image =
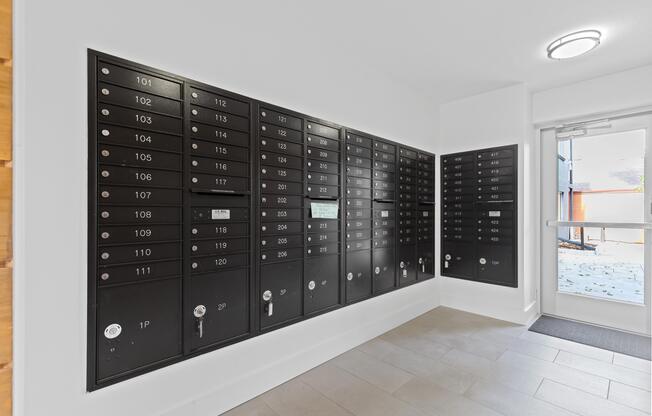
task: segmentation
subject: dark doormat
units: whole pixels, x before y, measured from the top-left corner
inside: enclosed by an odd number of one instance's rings
[[[643,336],[587,324],[548,316],[542,316],[528,329],[531,331],[588,345],[644,359],[649,361],[651,358],[651,341],[650,337]]]

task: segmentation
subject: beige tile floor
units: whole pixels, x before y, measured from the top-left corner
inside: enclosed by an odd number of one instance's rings
[[[651,362],[600,349],[527,331],[526,327],[443,307],[439,307],[277,387],[226,413],[227,416],[471,416],[622,416],[650,414]]]

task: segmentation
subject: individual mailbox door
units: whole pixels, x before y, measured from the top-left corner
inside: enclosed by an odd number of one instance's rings
[[[513,256],[514,250],[512,246],[505,246],[486,244],[478,244],[477,261],[476,265],[478,273],[478,280],[516,287],[517,283],[513,280],[516,275],[515,268],[515,262]]]
[[[193,276],[190,294],[190,302],[184,312],[186,327],[186,338],[190,343],[190,349],[194,350],[205,346],[224,342],[249,333],[249,285],[247,269],[225,271],[218,274]],[[197,318],[196,314],[202,314],[198,311],[203,311],[201,318]]]
[[[400,285],[405,285],[413,282],[417,280],[417,261],[415,248],[412,246],[399,246],[398,250],[399,254],[399,281]]]
[[[181,329],[181,283],[179,279],[167,280],[123,286],[102,288],[98,290],[97,320],[98,325],[97,338],[97,378],[101,380],[179,356],[182,352]]]
[[[258,299],[260,307],[260,324],[262,331],[277,325],[293,320],[301,316],[302,312],[302,292],[303,261],[293,261],[280,263],[261,265],[260,270],[260,289],[258,295]]]
[[[447,242],[442,248],[442,271],[446,273],[446,275],[452,275],[456,277],[468,278],[470,279],[474,277],[475,264],[476,258],[474,244],[457,243]]]
[[[138,129],[129,128],[105,124],[99,124],[98,141],[102,143],[119,145],[124,146],[132,146],[145,149],[168,151],[177,153],[181,151],[182,142],[181,137],[167,134],[150,132]]]
[[[336,254],[317,258],[311,258],[306,260],[306,268],[304,282],[304,312],[306,315],[327,309],[331,307],[336,306],[339,302],[339,280],[340,273],[339,258]]]
[[[394,250],[390,248],[391,249],[373,249],[373,289],[374,293],[381,293],[386,291],[395,287],[395,276],[396,272],[395,263],[395,254]]]
[[[372,290],[372,275],[371,252],[369,249],[363,251],[351,252],[347,253],[346,266],[345,272],[346,278],[346,301],[349,303],[361,300],[371,296]]]

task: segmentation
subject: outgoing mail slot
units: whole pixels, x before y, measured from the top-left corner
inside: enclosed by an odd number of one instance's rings
[[[261,263],[270,263],[288,261],[299,259],[303,258],[303,248],[298,247],[296,248],[292,248],[273,250],[266,250],[262,251],[260,256],[261,260]]]
[[[197,105],[245,117],[249,116],[249,103],[202,90],[195,87],[189,87],[190,96],[189,100],[190,104]]]
[[[192,139],[191,142],[191,151],[192,155],[215,157],[221,159],[225,159],[234,161],[247,162],[249,161],[249,150],[246,148],[224,145],[206,141],[196,140]]]
[[[248,133],[228,129],[221,127],[194,122],[191,123],[191,138],[210,141],[228,145],[234,145],[244,147],[249,147],[250,145]]]
[[[181,134],[182,130],[182,119],[170,117],[144,111],[124,108],[108,104],[98,104],[98,120],[101,124],[102,122],[117,124],[129,127],[134,127],[149,130],[165,132],[176,134]]]
[[[400,166],[409,167],[416,167],[417,165],[416,161],[409,158],[404,157],[400,157],[399,160],[399,164]]]
[[[309,121],[306,126],[307,129],[310,133],[327,138],[336,140],[339,139],[339,130],[335,128],[327,126],[317,123]]]
[[[311,184],[335,185],[333,186],[339,185],[339,177],[338,175],[310,172],[306,176],[307,178],[307,182]]]
[[[384,292],[394,287],[395,287],[395,254],[393,249],[374,249],[373,252],[373,293],[379,293]]]
[[[181,102],[153,95],[130,89],[122,88],[117,86],[104,83],[99,83],[98,90],[99,90],[98,99],[99,102],[119,105],[146,111],[150,111],[178,117],[181,117]]]
[[[192,277],[190,287],[190,300],[185,309],[185,321],[186,341],[192,351],[207,345],[212,345],[246,335],[250,331],[249,324],[250,305],[249,300],[249,274],[247,269],[240,269]],[[202,321],[201,335],[198,327],[194,309],[199,305],[204,305],[206,309]]]
[[[478,160],[477,167],[483,169],[489,168],[504,167],[509,167],[513,166],[513,158],[507,158],[505,159],[496,159],[482,160]]]
[[[113,266],[105,266],[99,267],[97,276],[99,284],[103,285],[127,283],[143,281],[180,276],[182,275],[182,265],[181,260],[176,260],[172,261],[155,261],[140,263],[135,263]]]
[[[303,140],[302,133],[299,131],[288,129],[282,127],[274,126],[263,123],[261,123],[260,128],[260,136],[265,137],[293,142],[298,144],[302,144]]]
[[[366,229],[368,230],[359,230],[347,231],[346,235],[347,241],[350,240],[355,240],[370,239],[371,237],[371,230]]]
[[[456,243],[446,241],[443,245],[441,251],[441,274],[445,276],[450,276],[466,278],[473,278],[474,276],[476,258],[475,253],[475,248],[474,244],[464,243]]]
[[[249,119],[245,117],[242,117],[220,111],[217,111],[195,106],[191,106],[190,117],[191,121],[199,122],[245,132],[249,132]]]
[[[352,198],[359,198],[370,199],[371,197],[371,190],[369,189],[357,188],[351,188],[347,187],[346,194],[347,192],[347,197]]]
[[[327,244],[315,245],[307,247],[306,252],[307,256],[310,257],[320,256],[324,255],[337,254],[339,250],[339,244],[335,243]]]
[[[261,198],[261,207],[280,207],[295,208],[299,208],[303,206],[303,196],[293,195],[262,195]]]
[[[283,208],[281,209],[265,208],[261,210],[261,219],[263,222],[276,221],[298,221],[302,220],[302,209],[289,209]]]
[[[177,225],[157,225],[141,226],[133,225],[131,226],[108,226],[100,227],[98,231],[98,244],[101,245],[109,244],[150,242],[171,241],[176,241],[181,240],[181,228]]]
[[[310,198],[335,198],[339,196],[339,186],[321,185],[313,185],[309,184],[307,187],[307,193]]]
[[[191,232],[193,239],[201,239],[221,237],[249,236],[249,230],[248,223],[221,223],[219,224],[192,224]]]
[[[513,175],[514,172],[513,167],[499,167],[501,168],[496,168],[478,169],[477,172],[478,177],[499,176],[506,176]]]
[[[393,189],[395,188],[395,184],[393,182],[389,182],[374,180],[374,189],[380,189],[384,190]]]
[[[369,199],[347,199],[347,208],[356,209],[367,208],[371,208],[371,200]]]
[[[511,247],[506,247],[478,244],[476,264],[479,280],[491,282],[515,287],[517,284],[517,278],[515,268],[513,251]]]
[[[477,236],[477,241],[487,244],[492,244],[509,245],[513,244],[513,239],[511,235],[507,236],[495,235],[490,235],[486,234]]]
[[[355,134],[351,133],[347,133],[346,138],[347,138],[347,142],[355,145],[370,148],[372,147],[371,143],[371,139],[359,136]]]
[[[348,303],[363,299],[371,295],[372,270],[371,257],[371,251],[367,250],[348,253],[346,257],[346,265],[345,269],[346,283],[346,299]]]
[[[399,153],[400,156],[411,159],[416,160],[417,158],[417,152],[404,148],[400,148]]]
[[[97,333],[96,337],[97,349],[97,378],[100,380],[181,355],[182,351],[181,316],[181,279],[169,279],[167,280],[116,287],[107,287],[99,289],[97,295]],[[111,329],[117,327],[121,329],[114,338],[116,331]]]
[[[346,213],[347,220],[350,219],[370,219],[371,217],[371,209],[349,209]]]
[[[373,194],[373,198],[379,200],[394,200],[395,198],[395,192],[393,191],[381,190],[374,190]]]
[[[362,229],[371,228],[372,224],[372,222],[368,220],[347,220],[346,223],[346,227],[347,231],[350,230]]]
[[[181,152],[182,142],[181,137],[167,134],[150,132],[142,130],[111,125],[105,124],[100,124],[98,128],[98,142],[123,146],[130,146],[147,149],[152,149],[176,152]]]
[[[303,156],[303,146],[299,144],[278,140],[267,138],[261,138],[260,140],[261,150],[272,151],[280,153],[285,154],[296,156]]]
[[[317,172],[335,174],[339,174],[339,165],[337,162],[333,162],[313,161],[310,160],[306,162],[307,171],[312,172]]]
[[[122,187],[100,186],[98,189],[98,202],[105,204],[111,204],[134,205],[144,204],[157,205],[181,205],[181,191],[173,189],[157,188],[142,188]]]
[[[378,160],[391,163],[395,162],[395,158],[394,154],[384,153],[385,152],[374,151],[374,160]]]
[[[98,181],[100,184],[119,185],[152,186],[177,187],[181,187],[181,173],[168,171],[142,168],[121,167],[104,165],[100,165],[98,171]]]
[[[274,181],[263,180],[261,183],[261,189],[263,193],[280,194],[303,194],[302,185],[301,183]]]
[[[382,142],[380,141],[375,141],[374,144],[374,150],[378,150],[384,152],[394,155],[395,153],[395,146],[391,144]]]
[[[346,184],[347,182],[347,186],[354,187],[367,188],[371,188],[371,180],[369,179],[360,178],[352,177],[347,177]]]
[[[385,171],[380,171],[376,170],[375,172],[374,170],[374,179],[384,181],[390,182],[394,182],[395,180],[395,175],[392,173]]]
[[[347,177],[359,177],[368,179],[371,178],[371,170],[369,169],[360,168],[356,167],[346,167]]]
[[[263,330],[282,323],[292,320],[301,316],[302,310],[303,261],[295,261],[281,263],[260,265],[260,288],[258,293],[260,316],[260,325]],[[266,294],[271,297],[266,301]],[[299,251],[303,254],[303,250]]]
[[[502,150],[495,150],[483,152],[478,153],[477,158],[479,160],[494,159],[513,158],[513,149],[504,149]]]
[[[260,120],[273,124],[278,126],[285,127],[296,130],[302,130],[302,120],[299,118],[291,116],[290,115],[271,110],[267,108],[261,107],[259,112]]]
[[[335,151],[329,151],[317,148],[312,147],[308,147],[307,153],[307,157],[311,159],[320,160],[330,162],[339,162],[339,153]]]
[[[249,178],[233,177],[218,175],[214,175],[193,173],[191,175],[191,187],[196,188],[194,187],[223,192],[245,192],[249,190]]]
[[[477,178],[476,183],[479,185],[483,185],[487,186],[491,185],[496,186],[496,185],[511,184],[515,181],[513,176],[490,176],[488,177],[483,177]]]
[[[312,146],[328,150],[335,151],[339,151],[340,147],[339,141],[311,135],[307,133],[306,138],[306,143],[310,146]]]
[[[191,213],[193,223],[226,223],[244,221],[249,221],[249,209],[246,207],[232,207],[221,204],[217,204],[213,207],[193,207]]]
[[[176,259],[181,257],[181,243],[155,243],[153,244],[141,244],[131,245],[109,246],[102,247],[98,249],[99,261],[99,265],[105,265],[122,263],[141,262],[147,261]]]
[[[371,159],[371,150],[368,148],[348,144],[346,147],[348,156],[349,155],[353,155],[354,156],[367,158]]]
[[[131,70],[103,62],[99,62],[98,67],[98,80],[112,83],[150,93],[164,96],[176,99],[181,99],[181,84],[137,71]]]
[[[323,244],[333,242],[337,243],[339,240],[339,232],[322,232],[320,233],[311,233],[306,237],[306,241],[308,245],[312,244],[316,244],[318,243]]]
[[[127,206],[123,207],[109,206],[98,206],[99,224],[153,224],[160,223],[175,224],[181,222],[181,209],[176,207],[149,207]]]
[[[394,235],[394,229],[392,228],[380,228],[378,229],[374,229],[373,234],[374,238],[383,238],[390,237]]]
[[[300,235],[288,235],[266,236],[260,239],[260,243],[261,249],[265,250],[282,249],[292,247],[299,247],[303,246],[303,235],[299,234]]]
[[[248,177],[249,175],[249,165],[246,163],[223,160],[193,156],[191,159],[191,172],[204,172],[216,174],[221,174],[229,176]]]
[[[265,236],[270,235],[277,235],[296,234],[303,233],[303,222],[275,222],[273,223],[268,223],[261,225],[261,234]]]
[[[395,172],[395,165],[396,164],[387,162],[375,160],[373,164],[375,170],[379,170],[391,172]]]
[[[307,233],[333,232],[339,231],[339,220],[314,219],[309,219],[307,222]]]
[[[327,257],[307,259],[305,263],[304,288],[304,312],[306,315],[327,309],[339,304],[340,290],[340,281],[339,256],[327,256]]]
[[[265,166],[261,166],[261,173],[260,178],[267,180],[277,180],[297,182],[301,182],[303,174],[301,170],[281,168],[279,167]]]
[[[472,152],[456,155],[451,155],[444,157],[442,157],[442,161],[443,165],[448,165],[468,163],[472,163],[476,161],[475,154]]]
[[[514,199],[514,197],[513,193],[482,193],[477,196],[477,200],[480,201],[510,201]]]
[[[249,253],[243,253],[241,254],[225,254],[216,256],[198,257],[193,257],[191,263],[192,274],[212,272],[224,269],[247,266],[249,263]]]
[[[226,239],[214,240],[203,240],[193,241],[191,245],[191,251],[193,256],[202,256],[220,253],[229,253],[249,250],[249,238],[224,238]]]
[[[261,164],[263,164],[282,167],[296,169],[302,169],[303,163],[302,158],[293,156],[289,156],[273,153],[261,152],[260,154]]]
[[[367,169],[371,168],[371,160],[366,158],[358,157],[350,155],[346,157],[347,165],[352,166],[358,167],[362,168]]]

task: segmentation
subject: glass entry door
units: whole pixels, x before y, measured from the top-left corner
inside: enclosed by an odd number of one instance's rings
[[[640,115],[565,126],[541,132],[542,214],[545,224],[542,230],[542,282],[541,289],[542,313],[650,335],[650,277],[652,266],[652,185],[645,181],[652,177],[652,162],[650,162],[652,115]]]

